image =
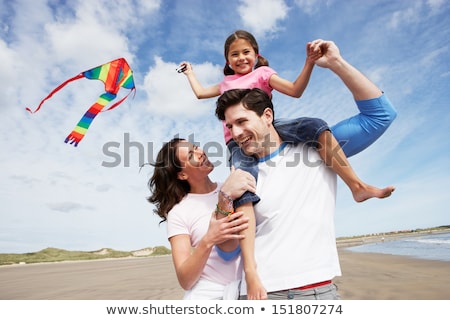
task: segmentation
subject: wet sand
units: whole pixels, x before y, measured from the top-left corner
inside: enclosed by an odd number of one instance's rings
[[[0,299],[5,300],[171,300],[182,299],[183,291],[178,284],[170,256],[148,257],[86,261],[51,263],[5,266],[0,267]],[[342,299],[349,300],[437,300],[450,299],[450,262],[423,260],[391,255],[366,253],[356,253],[340,248],[340,256],[343,275],[335,279]]]
[[[357,253],[344,250],[340,250],[340,259],[343,276],[336,278],[335,282],[339,289],[340,294],[343,299],[350,300],[446,300],[450,299],[450,262],[444,261],[425,260],[393,255],[369,253]]]

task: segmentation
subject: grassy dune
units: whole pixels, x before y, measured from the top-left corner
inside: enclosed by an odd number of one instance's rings
[[[135,257],[144,256],[152,256],[170,254],[170,250],[165,247],[161,246],[160,247],[148,248],[136,251],[118,251],[106,248],[100,250],[87,252],[88,251],[70,251],[54,248],[47,248],[37,252],[32,253],[14,254],[0,254],[0,265],[7,265],[23,263],[29,264],[30,263],[55,262],[67,261],[86,260],[113,258]]]

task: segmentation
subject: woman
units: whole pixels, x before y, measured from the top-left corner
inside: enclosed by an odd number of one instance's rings
[[[238,287],[242,274],[241,262],[239,252],[239,240],[244,237],[238,233],[248,227],[247,221],[242,212],[236,212],[225,219],[217,219],[216,215],[225,212],[232,212],[232,201],[240,196],[246,191],[255,192],[256,184],[254,178],[248,173],[241,170],[233,171],[224,183],[213,182],[208,175],[215,169],[202,149],[183,139],[175,138],[164,145],[158,154],[153,175],[148,183],[152,194],[147,200],[156,206],[155,212],[161,217],[162,221],[167,221],[168,238],[171,246],[173,260],[178,280],[182,288],[186,291],[184,299],[236,299],[238,295]]]

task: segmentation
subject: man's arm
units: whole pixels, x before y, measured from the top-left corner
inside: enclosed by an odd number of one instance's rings
[[[341,79],[351,92],[355,100],[366,100],[380,97],[382,95],[382,91],[377,86],[358,70],[350,64],[340,55],[340,51],[333,41],[316,40],[313,45],[320,47],[322,53],[322,57],[316,60],[316,64],[321,67],[330,69],[332,71]]]

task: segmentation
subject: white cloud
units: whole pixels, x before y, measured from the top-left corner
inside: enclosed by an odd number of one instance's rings
[[[48,23],[45,25],[46,37],[49,43],[49,52],[56,63],[87,64],[92,61],[96,61],[100,64],[114,59],[124,55],[129,61],[133,57],[128,48],[128,40],[126,34],[133,26],[135,19],[135,15],[139,8],[134,8],[132,1],[82,1],[78,3],[79,7],[75,7],[75,16],[69,16],[63,19],[58,19]]]
[[[305,13],[309,14],[313,14],[320,10],[324,10],[323,9],[322,5],[327,5],[327,6],[334,1],[326,0],[295,0],[296,5],[300,7]]]
[[[5,84],[12,83],[16,83],[20,78],[20,74],[17,69],[17,62],[15,53],[13,49],[9,48],[5,42],[0,39],[0,61],[2,61],[2,70],[0,73],[0,83],[5,85],[3,86],[2,93],[0,96],[0,106],[4,106],[0,108],[0,113],[4,112],[5,107],[9,101],[13,101],[15,99],[17,91],[15,87]]]
[[[94,207],[90,206],[86,206],[75,202],[57,202],[53,203],[48,203],[47,206],[52,210],[61,212],[65,213],[69,213],[74,211],[85,210],[93,211]]]
[[[424,67],[429,67],[432,65],[436,64],[439,60],[438,61],[439,56],[443,56],[448,55],[448,50],[449,52],[448,46],[443,46],[445,47],[438,48],[435,50],[429,53],[421,59],[421,63],[423,66]]]
[[[449,3],[445,0],[428,0],[426,1],[428,5],[431,9],[433,15],[434,14],[439,13],[440,9],[447,3]]]
[[[113,29],[109,29],[99,24],[95,20],[88,22],[81,20],[71,24],[64,24],[54,23],[47,26],[49,41],[49,48],[56,63],[73,63],[73,61],[78,64],[88,61],[98,61],[99,64],[118,58],[118,53],[122,56],[131,56],[127,49],[126,37],[117,32]]]
[[[154,57],[154,64],[145,76],[143,87],[148,97],[148,102],[147,110],[157,114],[168,116],[182,117],[185,119],[194,118],[214,112],[214,99],[198,100],[192,91],[185,75],[180,74],[175,71],[177,64],[163,61],[162,57]],[[193,65],[194,70],[197,77],[200,82],[205,87],[219,83],[221,79],[221,67],[210,63]]]
[[[397,11],[392,14],[390,21],[388,25],[393,29],[395,29],[417,23],[421,18],[422,13],[421,11],[422,7],[422,3],[419,1],[410,3],[412,4],[406,8]]]
[[[283,0],[271,0],[263,1],[243,0],[239,6],[238,11],[242,21],[247,28],[257,37],[262,36],[266,33],[273,33],[279,30],[278,22],[286,18],[288,13],[289,8]]]
[[[160,8],[161,4],[161,0],[138,0],[137,2],[141,12],[142,9],[144,13],[150,13],[156,11]],[[125,2],[130,3],[130,1],[126,0],[125,1]]]

